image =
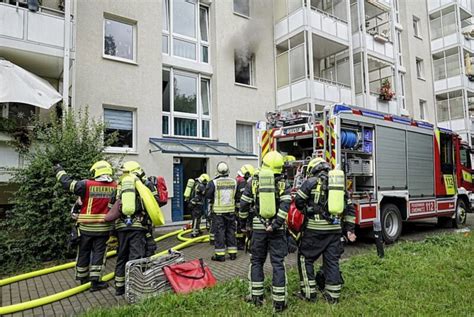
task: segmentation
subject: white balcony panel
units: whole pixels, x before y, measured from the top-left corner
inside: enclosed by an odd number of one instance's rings
[[[275,39],[277,39],[283,36],[288,33],[288,18],[286,18],[284,19],[275,25]]]
[[[441,79],[434,82],[434,89],[435,91],[439,91],[447,89],[447,81],[445,79]]]
[[[315,81],[313,83],[314,94],[315,98],[321,100],[325,100],[325,84],[321,82]]]
[[[431,40],[431,45],[432,51],[436,51],[443,48],[443,39],[441,38],[437,38],[439,39],[436,39],[432,41]]]
[[[392,100],[387,104],[389,104],[389,108],[388,112],[392,114],[395,114],[395,116],[398,112],[398,106],[397,101],[393,100]]]
[[[286,87],[285,87],[278,89],[277,94],[277,104],[280,105],[285,104],[290,102],[290,87],[288,86]]]
[[[20,10],[18,11],[13,7],[2,5],[0,8],[0,35],[4,35],[7,36],[21,39],[23,36],[23,31],[24,11]]]
[[[351,95],[352,97],[351,90],[346,88],[341,88],[340,91],[340,101],[347,104],[352,104]]]
[[[450,129],[457,131],[466,129],[465,121],[464,118],[459,119],[451,120],[451,125]]]
[[[385,45],[376,41],[374,41],[374,43],[373,50],[378,53],[384,55],[385,53]]]
[[[444,38],[444,47],[450,46],[456,44],[457,44],[457,35],[458,34],[454,33],[449,35],[445,37]]]
[[[368,106],[367,104],[366,108],[374,110],[377,110],[377,104],[378,98],[376,96],[370,95],[369,94],[368,101]]]
[[[64,47],[64,19],[52,16],[42,15],[36,13],[28,12],[28,29],[27,39],[30,41],[37,42],[53,46]]]
[[[358,94],[360,95],[356,95],[355,100],[356,98],[356,105],[362,107],[364,106],[364,98],[363,94]]]
[[[324,16],[322,20],[322,28],[325,32],[330,34],[334,36],[337,36],[337,24],[336,20],[326,16]]]
[[[18,153],[14,149],[4,142],[0,142],[0,154],[2,158],[0,164],[0,182],[8,182],[12,176],[11,173],[5,171],[4,169],[12,168],[16,168],[20,167],[20,157]]]
[[[347,40],[349,40],[348,31],[348,27],[346,23],[343,23],[338,21],[337,24],[337,36],[340,38]]]
[[[377,97],[377,110],[382,112],[389,113],[389,102],[384,102],[380,101]]]
[[[471,2],[468,0],[459,0],[459,2],[460,6],[464,8],[465,10],[470,12],[471,10]]]
[[[391,58],[393,58],[393,44],[389,42],[388,41],[385,45],[385,55]]]
[[[310,22],[312,27],[316,29],[321,30],[322,28],[322,22],[321,22],[323,15],[315,11],[311,11],[310,16]]]
[[[299,9],[298,11],[289,16],[289,28],[288,32],[291,32],[297,29],[302,26],[303,26],[304,18],[303,9]]]
[[[361,33],[356,33],[352,35],[352,42],[354,49],[359,48],[361,46],[360,43],[360,38],[359,34]]]
[[[338,102],[340,98],[339,94],[339,90],[337,86],[326,84],[325,86],[325,90],[326,100],[334,102]]]
[[[438,122],[437,126],[441,128],[450,129],[450,126],[449,121],[444,121],[442,122]]]
[[[291,101],[295,101],[306,97],[308,96],[306,86],[307,88],[307,84],[306,80],[304,80],[302,81],[291,85]]]
[[[389,58],[393,58],[393,44],[389,42],[382,43],[375,40],[373,35],[367,34],[365,34],[366,44],[367,49],[372,51],[383,56],[385,56]]]
[[[467,77],[466,75],[464,78],[465,84],[463,85],[467,86],[468,89],[474,90],[474,82],[470,81]]]
[[[448,89],[457,87],[462,85],[462,81],[461,76],[460,74],[459,76],[451,77],[447,79],[447,87]]]
[[[373,36],[369,35],[370,34],[365,34],[366,41],[366,45],[368,49],[374,51],[374,40]]]

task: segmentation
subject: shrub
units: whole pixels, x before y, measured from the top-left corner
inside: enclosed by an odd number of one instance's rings
[[[12,181],[18,184],[19,188],[12,201],[14,208],[6,214],[6,220],[0,224],[0,261],[0,267],[20,267],[40,261],[60,259],[67,257],[68,237],[71,229],[72,221],[69,214],[70,209],[76,197],[72,194],[63,190],[61,186],[56,179],[51,167],[59,162],[74,179],[83,179],[88,177],[90,167],[95,161],[109,158],[105,157],[103,150],[113,139],[103,140],[104,124],[90,118],[87,109],[80,111],[70,111],[60,120],[53,111],[48,122],[36,121],[31,132],[32,145],[27,152],[22,148],[17,150],[22,152],[26,163],[24,168],[16,170]]]

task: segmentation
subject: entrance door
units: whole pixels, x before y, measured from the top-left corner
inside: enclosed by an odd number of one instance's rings
[[[192,218],[189,210],[185,210],[185,206],[183,196],[187,181],[190,178],[194,179],[199,177],[203,173],[207,173],[207,159],[203,158],[174,158],[173,175],[173,188],[172,211],[172,221],[180,221]]]

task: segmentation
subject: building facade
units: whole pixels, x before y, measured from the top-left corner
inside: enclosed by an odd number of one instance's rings
[[[384,0],[138,0],[44,0],[38,11],[30,11],[23,0],[4,0],[0,5],[0,56],[45,79],[63,94],[64,100],[74,109],[88,107],[91,115],[107,122],[107,133],[117,132],[119,138],[107,151],[122,159],[139,161],[148,175],[163,175],[168,183],[171,200],[164,209],[167,222],[186,220],[182,197],[186,180],[205,172],[213,176],[218,161],[227,161],[233,177],[244,163],[257,165],[259,148],[255,122],[265,119],[265,112],[276,110],[319,110],[327,105],[342,102],[398,115],[408,115],[434,122],[437,116],[442,125],[458,130],[458,122],[464,122],[463,130],[470,126],[468,111],[470,83],[463,74],[465,53],[471,53],[469,43],[459,32],[471,20],[467,2],[423,0],[416,1]],[[22,166],[21,158],[7,144],[8,136],[0,132],[0,151],[5,158],[2,168]],[[27,105],[4,104],[2,115],[20,121],[19,113],[31,113],[46,117],[47,112]],[[8,192],[14,192],[14,186],[7,183],[9,174],[2,172],[0,182],[3,186],[0,205],[7,205]],[[458,61],[457,73],[449,66]],[[457,21],[454,28],[448,22],[453,19]]]

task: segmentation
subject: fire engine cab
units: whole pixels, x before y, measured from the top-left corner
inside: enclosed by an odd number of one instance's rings
[[[279,112],[267,114],[267,126],[273,138],[272,147],[281,152],[295,157],[297,161],[289,162],[288,177],[295,189],[302,184],[305,172],[304,168],[311,158],[319,156],[325,158],[332,167],[343,170],[346,178],[346,187],[356,208],[356,223],[360,228],[371,227],[377,218],[381,222],[383,236],[386,242],[393,242],[400,236],[403,222],[426,218],[437,217],[439,225],[459,227],[466,222],[466,214],[471,208],[473,186],[471,164],[471,149],[457,134],[449,130],[435,127],[430,123],[342,104],[337,104],[326,108],[320,112],[303,112],[291,113]]]

